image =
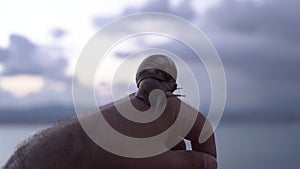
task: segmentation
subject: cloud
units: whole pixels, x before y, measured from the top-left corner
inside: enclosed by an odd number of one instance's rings
[[[124,11],[124,15],[126,14],[130,14],[138,12],[156,12],[167,13],[171,14],[184,18],[188,20],[192,20],[194,19],[196,15],[192,7],[191,6],[191,0],[180,1],[180,3],[173,7],[170,0],[160,1],[162,0],[155,0],[153,1],[147,1],[147,2],[144,6],[139,9],[133,9],[129,8]]]
[[[246,34],[250,35],[252,34],[256,35],[258,34],[273,39],[279,38],[281,40],[286,40],[289,42],[295,41],[296,43],[300,43],[300,33],[299,35],[300,25],[299,10],[300,2],[296,0],[285,1],[283,0],[266,0],[259,3],[252,1],[248,1],[226,0],[228,1],[223,1],[216,7],[207,12],[205,18],[210,29],[215,29],[224,31],[229,32],[238,32],[242,34]]]
[[[32,42],[27,38],[20,35],[11,35],[9,45],[5,48],[0,49],[0,62],[3,67],[1,74],[2,78],[0,80],[0,97],[6,99],[1,99],[0,104],[1,108],[8,107],[26,107],[56,103],[70,105],[72,101],[71,94],[71,87],[72,78],[65,75],[65,70],[67,67],[67,60],[62,55],[63,52],[55,47],[38,45]]]
[[[0,46],[0,63],[5,61],[7,59],[8,55],[6,50],[1,48]]]
[[[116,19],[122,16],[124,16],[136,13],[147,12],[158,12],[172,14],[186,19],[191,21],[192,20],[196,18],[196,14],[193,8],[192,7],[192,1],[190,0],[186,0],[180,1],[180,3],[175,6],[171,4],[171,0],[149,0],[141,7],[128,7],[118,16],[113,16],[107,17],[99,16],[94,18],[93,23],[97,28],[104,25],[104,24],[108,23],[114,19]]]
[[[300,106],[297,102],[300,98],[299,85],[300,87],[300,70],[299,72],[300,60],[299,58],[300,52],[299,46],[300,40],[299,32],[300,28],[299,11],[296,6],[300,5],[300,1],[267,0],[259,3],[251,1],[242,1],[228,0],[221,3],[209,10],[202,19],[200,27],[204,29],[208,36],[212,40],[218,51],[224,64],[229,84],[228,93],[228,107],[237,111],[258,112],[264,114],[273,114],[285,112],[294,114],[300,110]]]
[[[54,29],[50,32],[53,37],[57,39],[59,39],[63,37],[66,33],[66,31],[62,29],[58,28],[57,28],[55,29]]]
[[[228,92],[226,112],[230,114],[256,114],[265,116],[282,114],[284,112],[295,115],[300,110],[300,106],[297,102],[300,98],[300,73],[299,69],[300,63],[300,48],[298,47],[300,42],[300,12],[298,9],[300,2],[296,0],[288,1],[280,0],[252,1],[224,0],[207,10],[203,15],[196,15],[195,11],[190,7],[190,2],[183,1],[176,7],[172,6],[169,1],[159,1],[149,2],[139,8],[127,8],[122,15],[138,12],[164,12],[177,15],[185,18],[197,25],[201,28],[215,46],[220,56],[225,68],[225,72],[227,76]],[[193,62],[195,57],[192,52],[181,44],[175,41],[169,41],[165,43],[149,44],[142,40],[137,40],[137,45],[147,48],[152,47],[164,49],[172,52],[180,56],[188,62]],[[116,56],[123,58],[128,55],[129,51],[125,52],[119,51]],[[191,67],[197,72],[197,67],[193,66]],[[203,80],[200,76],[197,81]]]
[[[35,44],[26,38],[22,36],[18,35],[10,35],[10,41],[9,45],[6,49],[2,49],[0,52],[1,56],[0,57],[2,62],[4,66],[4,71],[3,69],[2,75],[9,76],[13,75],[22,74],[40,75],[49,78],[53,79],[62,80],[66,78],[64,74],[65,74],[65,70],[67,66],[67,61],[59,52],[61,51],[56,51],[52,49]]]
[[[179,4],[175,5],[168,1],[155,0],[149,1],[144,5],[140,7],[127,7],[120,15],[112,16],[98,16],[93,19],[93,25],[97,28],[117,17],[140,12],[162,12],[176,15],[191,21],[202,29],[215,46],[224,65],[227,78],[228,88],[228,92],[226,110],[225,114],[244,115],[261,115],[268,118],[274,115],[287,115],[291,114],[295,115],[299,114],[300,106],[298,103],[300,99],[300,73],[299,69],[300,63],[300,50],[299,46],[300,40],[300,20],[298,7],[300,3],[298,0],[285,1],[283,0],[267,0],[258,2],[249,0],[245,1],[233,0],[224,0],[209,9],[203,14],[196,13],[192,6],[192,1],[180,1]],[[47,47],[36,44],[26,38],[19,35],[12,35],[10,38],[10,45],[6,48],[0,48],[0,61],[4,66],[4,70],[3,75],[9,76],[23,73],[42,76],[48,79],[70,85],[71,80],[63,74],[67,64],[66,60],[61,56],[61,52]],[[204,76],[205,71],[202,66],[197,67],[192,52],[178,42],[174,41],[167,41],[164,43],[145,43],[147,42],[139,39],[137,44],[143,47],[154,47],[168,50],[173,52],[187,61],[193,63],[191,67],[195,72],[202,91],[201,97],[205,97],[210,98],[206,94],[209,89],[209,84],[202,84],[208,80]],[[60,92],[54,92],[54,90],[61,89],[65,85],[57,84],[53,89],[49,81],[49,86],[45,86],[39,93],[32,93],[22,100],[15,100],[9,102],[21,102],[30,105],[29,100],[33,100],[37,104],[47,103],[45,98],[55,101],[55,98],[63,103],[71,100],[71,94],[70,89]],[[4,91],[0,91],[1,98],[3,97],[13,100],[13,97],[8,93]],[[119,57],[124,57],[130,53],[127,51],[117,51]],[[209,99],[204,98],[205,102],[209,103]]]

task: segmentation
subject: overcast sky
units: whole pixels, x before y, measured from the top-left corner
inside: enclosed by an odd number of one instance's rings
[[[67,3],[58,0],[46,1],[23,1],[11,0],[0,2],[0,9],[1,26],[0,33],[0,107],[18,107],[57,103],[72,104],[71,86],[74,67],[81,50],[94,33],[105,24],[122,16],[139,12],[161,12],[173,14],[188,20],[200,28],[213,43],[224,65],[228,86],[226,113],[240,114],[245,113],[252,114],[295,116],[300,112],[300,73],[299,69],[300,63],[300,9],[300,0],[223,0],[206,1],[202,0],[168,1],[157,0],[147,1],[122,0],[104,1],[88,0],[90,1]],[[123,56],[141,47],[155,47],[172,51],[191,64],[192,69],[199,69],[197,81],[204,84],[200,90],[204,99],[204,103],[209,104],[209,82],[200,63],[195,64],[190,51],[176,41],[159,41],[154,37],[146,37],[130,40],[118,48],[116,57],[111,58],[107,70],[120,62]],[[108,80],[100,84],[100,93],[107,96]],[[106,76],[111,76],[108,72]],[[204,107],[204,111],[208,110]]]

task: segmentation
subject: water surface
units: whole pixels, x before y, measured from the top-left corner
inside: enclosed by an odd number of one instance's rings
[[[300,124],[295,123],[271,124],[230,124],[226,123],[219,126],[216,132],[217,146],[219,166],[219,169],[300,169],[300,154],[299,156],[300,148]],[[50,125],[0,125],[0,166],[3,166],[9,157],[15,150],[17,145],[34,133]]]

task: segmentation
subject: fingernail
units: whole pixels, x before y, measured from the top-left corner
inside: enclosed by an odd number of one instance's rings
[[[204,169],[217,169],[217,162],[215,157],[210,155],[205,155],[204,158]]]

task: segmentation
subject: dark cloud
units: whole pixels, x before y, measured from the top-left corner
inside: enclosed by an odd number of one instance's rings
[[[224,1],[207,12],[204,17],[204,22],[200,25],[211,39],[216,47],[224,64],[228,81],[228,107],[242,112],[245,111],[253,113],[258,112],[262,114],[282,114],[283,112],[296,114],[300,109],[298,102],[300,99],[300,73],[299,69],[300,63],[300,49],[298,48],[300,41],[300,22],[299,17],[300,11],[296,8],[300,5],[299,1],[268,0],[258,3],[251,1],[238,1],[231,0]]]
[[[191,21],[191,20],[195,19],[196,15],[195,11],[192,7],[191,0],[184,0],[180,2],[177,6],[172,6],[170,2],[172,1],[168,0],[148,0],[146,4],[141,7],[137,8],[138,7],[128,7],[118,16],[103,17],[103,16],[96,17],[93,21],[93,24],[97,27],[102,26],[107,23],[122,16],[123,16],[136,13],[145,12],[158,12],[172,14],[186,19]]]
[[[9,104],[14,103],[14,98],[12,94],[4,90],[0,87],[0,96],[1,100],[0,103],[0,107],[4,107]],[[1,111],[0,113],[1,115]]]
[[[142,8],[135,10],[125,10],[125,14],[130,14],[136,12],[159,12],[172,14],[186,19],[188,20],[192,20],[196,17],[194,9],[191,6],[191,0],[188,0],[182,1],[176,6],[172,6],[170,2],[172,1],[168,0],[164,0],[164,1],[159,0],[156,0],[152,1],[148,1]]]
[[[4,48],[3,50],[0,46],[0,63],[6,60],[8,55],[7,56],[7,52]]]
[[[66,78],[64,74],[65,69],[67,65],[67,60],[60,56],[59,51],[55,52],[52,51],[46,47],[39,46],[30,41],[26,38],[22,36],[18,35],[10,35],[10,43],[7,48],[0,51],[1,56],[4,67],[3,75],[7,75],[26,74],[39,75],[50,78],[54,79],[61,80]],[[55,56],[51,56],[51,52],[53,52]]]
[[[300,110],[300,106],[298,102],[300,99],[300,73],[299,69],[300,65],[300,50],[299,46],[300,40],[300,12],[298,9],[300,5],[300,1],[268,0],[260,2],[250,1],[224,0],[218,4],[209,9],[203,16],[199,16],[194,17],[194,23],[200,27],[212,42],[215,46],[219,54],[224,65],[227,78],[228,90],[226,114],[242,115],[246,114],[270,117],[270,115],[279,116],[295,116]],[[195,55],[187,48],[183,45],[175,41],[168,42],[163,44],[146,44],[140,39],[138,44],[146,48],[153,47],[170,51],[190,62],[194,62]],[[172,11],[176,8],[170,6],[165,0],[158,3],[153,3],[149,2],[143,7],[139,9],[133,8],[128,8],[125,13],[131,13],[143,11],[148,11],[167,12],[177,15]],[[200,68],[193,67],[192,69],[196,72],[199,84],[208,78],[202,78],[203,74],[196,70]],[[118,57],[126,57],[129,53],[118,52]],[[204,90],[210,89],[206,84]],[[177,13],[183,12],[177,9]]]
[[[8,47],[0,50],[0,63],[3,64],[4,68],[3,72],[0,74],[3,76],[11,76],[21,74],[34,75],[41,76],[45,82],[45,85],[40,91],[32,93],[20,98],[15,96],[11,93],[0,88],[0,98],[5,98],[0,100],[0,107],[13,109],[25,107],[34,107],[38,105],[56,104],[67,105],[71,105],[72,100],[71,87],[72,78],[65,76],[65,70],[67,66],[67,60],[61,56],[61,50],[52,47],[39,45],[32,42],[26,38],[22,36],[18,35],[11,35],[9,40],[10,40]],[[57,89],[57,85],[60,85],[61,89]],[[3,113],[1,108],[0,115]]]
[[[289,42],[293,42],[300,43],[300,36],[299,32],[300,28],[300,24],[299,11],[300,1],[296,0],[284,1],[286,0],[266,0],[259,3],[252,1],[247,1],[227,0],[221,2],[218,6],[208,11],[205,16],[206,22],[205,24],[209,25],[209,29],[217,29],[217,31],[236,32],[243,34],[254,35],[258,34],[271,39],[286,40]]]

